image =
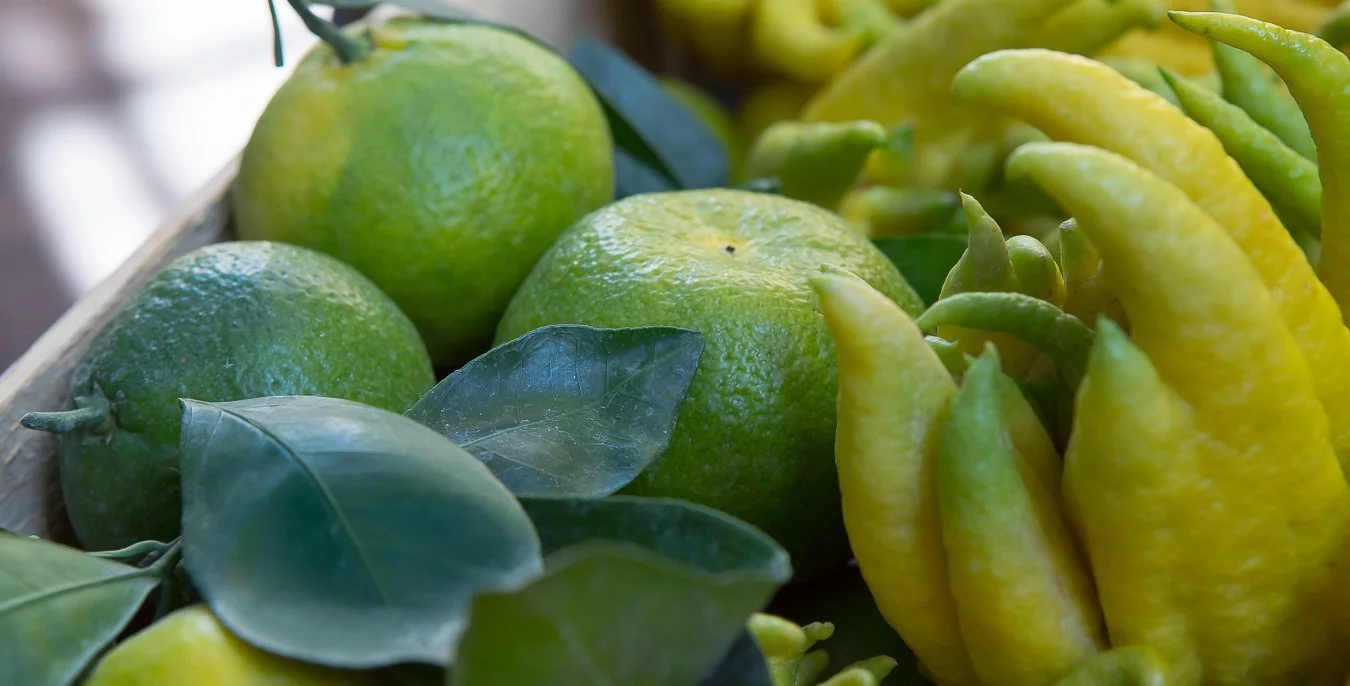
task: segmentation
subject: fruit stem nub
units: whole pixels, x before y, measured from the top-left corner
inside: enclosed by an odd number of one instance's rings
[[[342,64],[349,64],[359,59],[367,53],[369,49],[366,43],[345,33],[336,25],[318,16],[309,8],[306,0],[287,0],[299,15],[307,27],[312,33],[330,46],[337,54]]]
[[[109,408],[105,406],[90,406],[62,412],[29,412],[20,419],[20,424],[26,428],[56,434],[66,434],[74,432],[96,432],[108,426],[110,418]]]

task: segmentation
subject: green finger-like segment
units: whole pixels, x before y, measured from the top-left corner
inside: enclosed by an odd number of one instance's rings
[[[1167,3],[1162,0],[1081,0],[1068,6],[1051,17],[1032,41],[1032,45],[1063,52],[1085,55],[1092,55],[1134,28],[1141,27],[1156,28],[1166,19]]]
[[[1086,575],[1076,555],[1066,525],[1054,502],[1035,476],[1024,475],[1025,467],[1008,432],[997,379],[1002,364],[991,346],[971,367],[953,403],[942,435],[938,475],[938,497],[944,543],[949,556],[949,577],[962,632],[982,683],[1049,683],[1098,650],[1101,623]]]
[[[1098,273],[1101,261],[1100,254],[1078,226],[1077,219],[1070,218],[1061,224],[1059,244],[1060,248],[1060,263],[1066,287],[1070,294],[1089,283]]]
[[[1077,396],[1075,424],[1065,458],[1062,492],[1095,574],[1098,596],[1113,642],[1156,646],[1178,684],[1199,684],[1201,656],[1193,635],[1196,625],[1187,613],[1185,585],[1190,580],[1178,569],[1176,540],[1195,540],[1195,519],[1182,514],[1206,496],[1195,447],[1199,436],[1188,406],[1167,386],[1148,357],[1113,322],[1101,321],[1087,376]],[[1129,683],[1130,674],[1148,675],[1149,655],[1104,654],[1082,665],[1059,686]],[[1220,536],[1212,528],[1206,534]]]
[[[1317,159],[1323,189],[1322,214],[1322,250],[1317,273],[1340,307],[1343,319],[1350,308],[1350,137],[1344,133],[1350,129],[1350,58],[1322,39],[1240,15],[1179,12],[1169,13],[1175,23],[1190,31],[1248,52],[1270,66],[1281,76],[1301,108],[1317,145]]]
[[[1018,283],[1017,291],[1062,307],[1065,301],[1066,291],[1065,281],[1058,265],[1050,251],[1035,237],[1024,235],[1016,235],[1006,240],[1008,256]]]
[[[29,412],[20,419],[20,424],[28,429],[61,435],[78,432],[87,433],[104,432],[111,428],[112,421],[110,411],[106,406],[92,406],[67,411],[55,412]]]
[[[995,381],[1004,413],[1004,420],[1014,447],[1032,473],[1036,475],[1048,493],[1057,499],[1060,490],[1061,476],[1063,464],[1058,451],[1036,412],[1016,382],[1005,374],[999,374]]]
[[[1307,123],[1297,104],[1282,88],[1279,80],[1262,61],[1241,50],[1215,40],[1212,44],[1215,64],[1221,80],[1223,97],[1248,113],[1255,122],[1272,132],[1294,151],[1310,160],[1316,159],[1316,148]],[[1211,5],[1217,13],[1237,14],[1230,0],[1211,0]]]
[[[1147,59],[1127,56],[1104,56],[1098,60],[1138,85],[1162,97],[1175,105],[1177,101],[1176,97],[1159,73],[1157,63]]]
[[[1350,3],[1342,3],[1325,21],[1317,31],[1317,35],[1332,45],[1340,48],[1350,44]]]
[[[956,195],[948,191],[914,187],[871,186],[847,197],[840,211],[845,217],[866,227],[868,234],[874,237],[893,237],[940,231],[953,221],[959,201]]]
[[[1167,671],[1155,651],[1145,646],[1128,646],[1114,649],[1091,657],[1066,677],[1056,682],[1054,686],[1165,686]]]
[[[924,338],[948,371],[954,377],[958,377],[964,373],[967,368],[967,362],[965,354],[956,344],[936,336],[929,335]]]
[[[856,121],[840,123],[809,123],[792,121],[775,124],[761,135],[752,148],[746,161],[745,174],[747,178],[779,177],[782,195],[835,209],[844,195],[856,182],[870,154],[887,143],[887,131],[879,124],[869,121]]]
[[[923,331],[934,331],[937,327],[952,325],[981,330],[1005,333],[1031,344],[1042,351],[1053,360],[1071,388],[1076,388],[1083,375],[1089,350],[1093,341],[1093,333],[1080,321],[1049,302],[1020,293],[1001,293],[982,292],[958,294],[938,301],[915,321]]]
[[[1184,78],[1167,70],[1160,71],[1175,93],[1182,108],[1188,116],[1212,131],[1257,187],[1269,200],[1288,229],[1320,237],[1322,189],[1316,164],[1288,147],[1279,137],[1256,122],[1243,110]]]
[[[1066,298],[1062,309],[1084,322],[1096,321],[1101,315],[1123,324],[1126,320],[1118,301],[1110,289],[1102,269],[1100,253],[1077,224],[1077,220],[1072,218],[1061,224],[1059,238],[1060,256],[1059,263],[1063,271],[1066,288]]]
[[[1017,289],[1017,282],[1002,230],[997,223],[973,196],[961,193],[962,209],[967,220],[969,239],[968,248],[950,272],[941,290],[940,298],[946,298],[956,294],[975,291],[1011,291]]]
[[[892,13],[882,0],[836,0],[835,7],[837,24],[847,29],[855,29],[861,32],[865,38],[865,46],[869,46],[886,38],[903,28],[904,24],[903,20]]]

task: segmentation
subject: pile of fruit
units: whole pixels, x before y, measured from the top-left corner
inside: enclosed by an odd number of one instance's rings
[[[73,541],[0,531],[0,683],[29,686],[631,684],[685,686],[1007,686],[1348,684],[1350,665],[1350,328],[1350,60],[1339,49],[1350,15],[1310,0],[1204,5],[1126,0],[656,0],[660,16],[713,76],[740,84],[738,115],[689,82],[650,73],[610,47],[582,39],[566,57],[523,33],[421,0],[393,2],[419,14],[365,18],[343,28],[289,0],[321,42],[274,97],[246,147],[231,199],[237,239],[193,251],[162,269],[99,334],[71,379],[68,407],[32,409],[23,426],[60,437],[59,477]]]

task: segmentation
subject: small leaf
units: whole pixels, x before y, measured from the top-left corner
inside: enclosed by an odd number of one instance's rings
[[[636,545],[667,558],[709,572],[719,573],[739,569],[756,568],[782,582],[792,576],[788,556],[777,543],[750,525],[714,509],[679,500],[630,496],[614,496],[602,499],[525,499],[522,504],[536,526],[546,556],[568,547],[597,540],[617,541]]]
[[[748,631],[743,631],[733,644],[731,648],[704,678],[698,686],[774,686],[765,656]]]
[[[730,648],[752,612],[762,607],[782,580],[778,573],[761,565],[715,573],[699,570],[627,544],[599,541],[570,548],[550,558],[547,574],[516,593],[483,595],[474,600],[471,625],[463,638],[451,686],[637,684],[648,686],[685,686],[698,683]]]
[[[219,403],[185,400],[182,436],[185,556],[191,576],[218,617],[240,637],[269,652],[326,665],[359,668],[414,662],[444,664],[463,629],[470,596],[483,590],[513,587],[540,571],[539,542],[524,511],[482,463],[431,430],[398,415],[350,401],[292,396]]]
[[[665,91],[655,77],[619,51],[598,41],[582,38],[574,43],[570,56],[571,63],[587,81],[604,106],[614,132],[616,146],[642,161],[681,189],[717,187],[726,184],[729,169],[725,151],[717,138],[696,115]]]
[[[967,244],[964,236],[939,234],[924,234],[913,236],[879,239],[873,242],[896,266],[911,286],[920,296],[927,306],[937,301],[942,285],[950,271],[965,251]]]
[[[57,544],[18,536],[0,536],[0,638],[0,684],[35,686],[65,686],[73,681],[123,629],[159,581],[159,569],[140,569],[85,554]]]
[[[704,341],[698,332],[668,327],[601,329],[576,325],[554,325],[531,331],[482,355],[441,381],[407,412],[406,416],[431,427],[481,459],[513,493],[520,496],[595,497],[611,494],[626,485],[667,448],[679,407],[697,368]]]

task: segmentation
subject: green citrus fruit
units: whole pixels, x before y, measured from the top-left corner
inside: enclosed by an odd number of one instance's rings
[[[97,663],[82,686],[374,686],[375,680],[367,673],[326,668],[273,655],[252,646],[230,633],[205,605],[195,605],[173,612],[114,648]]]
[[[345,65],[325,43],[314,49],[269,103],[244,151],[232,197],[236,221],[241,237],[285,241],[327,252],[356,267],[393,298],[419,328],[437,365],[454,366],[487,349],[498,319],[514,291],[558,234],[580,217],[613,199],[613,145],[601,106],[580,76],[560,56],[516,33],[492,26],[399,19],[367,28],[350,29],[375,46],[362,57]]]
[[[98,335],[71,378],[70,397],[83,414],[36,413],[25,418],[25,425],[61,434],[59,470],[65,505],[78,540],[88,549],[115,549],[146,539],[168,541],[177,536],[181,511],[179,473],[180,398],[226,401],[277,395],[317,395],[354,400],[401,413],[435,383],[429,357],[411,322],[369,280],[332,257],[294,246],[267,242],[227,242],[206,247],[177,259],[152,279]]]
[[[603,327],[670,325],[697,330],[705,335],[705,349],[666,453],[625,490],[633,494],[681,498],[714,507],[759,526],[788,549],[800,576],[840,560],[847,550],[833,456],[837,380],[833,345],[806,279],[828,263],[854,271],[913,314],[922,311],[922,303],[888,259],[841,218],[816,206],[776,196],[724,189],[636,195],[591,214],[566,231],[540,261],[511,302],[497,332],[499,343],[546,324],[575,323]]]

